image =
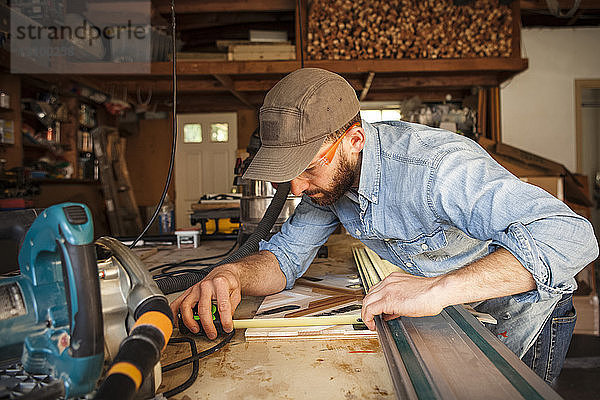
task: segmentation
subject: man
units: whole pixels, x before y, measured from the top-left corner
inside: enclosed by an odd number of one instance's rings
[[[291,192],[303,197],[294,214],[271,240],[261,243],[259,253],[215,269],[201,282],[190,288],[172,304],[173,312],[181,311],[185,325],[197,332],[191,310],[197,305],[201,323],[210,338],[217,337],[210,315],[210,302],[216,299],[224,330],[232,330],[231,317],[241,298],[241,292],[250,295],[268,295],[292,287],[295,280],[305,272],[319,248],[340,223],[353,235],[381,256],[411,274],[392,274],[373,288],[363,300],[362,317],[368,328],[374,329],[373,316],[383,314],[385,319],[436,315],[446,306],[474,302],[478,310],[489,313],[499,321],[489,329],[550,384],[557,377],[565,357],[575,321],[571,295],[576,286],[574,275],[598,256],[598,246],[590,223],[543,190],[522,182],[504,169],[473,141],[447,131],[399,121],[371,124],[361,121],[356,93],[341,76],[321,69],[307,68],[290,73],[270,90],[260,111],[261,147],[245,174],[244,178],[277,182],[291,181]]]

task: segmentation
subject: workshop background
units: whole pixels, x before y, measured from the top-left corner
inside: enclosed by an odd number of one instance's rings
[[[361,116],[368,121],[401,119],[451,130],[479,142],[502,165],[522,179],[543,188],[592,221],[598,236],[600,227],[600,1],[596,0],[448,0],[432,1],[384,0],[264,0],[176,1],[178,98],[176,117],[172,113],[170,6],[167,0],[128,2],[129,10],[149,6],[151,43],[148,73],[105,73],[103,63],[138,62],[137,55],[114,44],[91,51],[79,42],[81,53],[59,61],[66,72],[74,64],[76,73],[57,73],[50,64],[35,73],[27,73],[28,54],[11,51],[10,19],[20,12],[32,23],[48,25],[48,14],[57,21],[72,14],[92,22],[101,15],[112,15],[111,2],[90,1],[75,8],[69,1],[1,0],[0,11],[0,210],[43,208],[68,200],[87,204],[92,213],[96,237],[108,235],[131,241],[150,219],[160,199],[169,166],[173,118],[179,127],[174,172],[167,199],[148,234],[163,242],[189,241],[197,237],[225,238],[253,231],[273,193],[256,182],[243,182],[240,178],[245,159],[255,150],[259,108],[267,91],[286,74],[302,66],[323,68],[342,74],[354,87],[361,102]],[[593,262],[579,274],[575,303],[578,315],[575,335],[556,391],[566,399],[597,399],[600,392],[600,360],[599,269]],[[14,244],[2,243],[2,251],[15,253]],[[115,24],[126,23],[125,13],[116,13]]]

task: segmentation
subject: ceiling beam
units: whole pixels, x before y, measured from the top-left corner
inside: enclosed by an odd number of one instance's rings
[[[306,60],[305,67],[313,67],[326,69],[341,74],[362,74],[366,71],[372,71],[378,73],[417,73],[421,74],[430,73],[468,73],[500,71],[510,71],[517,73],[527,69],[528,63],[527,59],[502,57],[488,57],[484,58],[444,59],[425,59],[421,60],[399,59],[335,61],[327,60],[320,61]],[[286,74],[300,68],[300,61],[239,61],[235,62],[223,61],[203,61],[183,60],[177,62],[177,70],[179,75],[196,75],[219,74],[236,75],[259,74]],[[153,62],[151,74],[155,76],[170,76],[172,67],[170,62]]]
[[[446,95],[450,94],[453,99],[461,99],[471,91],[465,90],[445,90],[441,89],[439,90],[407,90],[396,92],[370,92],[364,101],[402,101],[417,96],[424,102],[439,102],[445,99]]]
[[[441,75],[391,76],[384,74],[377,74],[377,80],[367,78],[363,84],[358,78],[346,77],[355,90],[360,91],[359,99],[364,100],[373,92],[396,92],[408,89],[457,88],[465,88],[481,86],[494,86],[505,79],[497,74],[468,74]],[[236,97],[241,96],[247,101],[250,97],[242,92],[251,93],[255,92],[264,93],[270,90],[280,79],[275,78],[265,79],[245,79],[233,80],[229,75],[214,75],[215,79],[219,76],[222,80],[205,79],[178,79],[178,92],[188,94],[230,92]],[[121,78],[108,80],[91,79],[87,80],[95,83],[95,87],[104,92],[110,92],[117,88],[121,89],[126,88],[130,95],[134,96],[139,89],[143,94],[151,91],[155,95],[167,94],[172,92],[172,80],[168,78],[154,79],[142,79],[138,78],[130,79]],[[244,100],[240,99],[244,104],[248,105]]]
[[[222,92],[220,93],[214,93],[209,96],[200,96],[190,93],[182,94],[178,96],[177,106],[178,112],[184,112],[225,111],[234,111],[240,109],[246,109],[249,107],[237,100],[230,92]],[[167,111],[171,109],[172,99],[169,95],[152,96],[152,105],[157,104],[157,109]],[[262,104],[264,98],[264,94],[247,95],[249,102],[257,105]]]
[[[204,0],[200,1],[196,0],[178,0],[175,7],[176,14],[206,13],[207,12],[240,12],[259,11],[263,12],[270,11],[291,11],[295,10],[295,0]],[[162,0],[156,0],[152,2],[154,7],[161,14],[166,14],[170,13],[170,2]]]
[[[255,106],[250,102],[246,96],[235,90],[233,80],[229,76],[225,75],[217,74],[212,75],[232,94],[243,103],[247,105],[247,106],[251,108],[255,108]]]
[[[366,97],[368,93],[374,78],[375,74],[374,72],[369,72],[362,89],[359,99],[359,101],[363,101]]]
[[[438,88],[447,87],[456,88],[480,86],[494,86],[499,84],[500,80],[495,74],[475,74],[463,75],[454,74],[454,75],[439,76],[431,75],[419,76],[387,77],[378,74],[378,79],[371,84],[371,91],[408,89],[415,88]]]
[[[128,91],[135,92],[139,89],[144,92],[151,91],[154,93],[165,93],[172,92],[172,80],[170,79],[151,80],[137,79],[113,79],[109,80],[104,80],[101,85],[107,90],[112,87],[118,86],[121,87],[127,87]],[[185,80],[179,79],[177,87],[178,92],[210,92],[227,91],[219,81],[202,79],[196,80]]]
[[[520,7],[522,11],[549,11],[548,6],[546,0],[520,0]],[[600,0],[581,0],[580,4],[578,9],[585,10],[600,10]],[[558,0],[559,8],[563,10],[568,10],[572,8],[574,3],[573,0]]]

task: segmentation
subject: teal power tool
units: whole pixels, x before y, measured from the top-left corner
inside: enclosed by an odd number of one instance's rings
[[[58,393],[68,397],[82,396],[93,391],[102,370],[104,358],[104,343],[102,309],[95,248],[93,241],[93,225],[90,211],[84,204],[64,203],[45,209],[34,222],[26,235],[19,254],[20,275],[0,278],[0,361],[4,364],[20,360],[23,368],[29,374],[47,375],[59,381],[60,389]]]

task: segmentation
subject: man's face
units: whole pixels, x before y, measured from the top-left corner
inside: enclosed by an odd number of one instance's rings
[[[300,176],[292,180],[292,193],[298,196],[303,193],[309,196],[316,204],[324,206],[334,204],[357,182],[360,171],[360,159],[350,160],[342,151],[338,151],[338,155],[330,165],[318,165],[317,157]]]
[[[349,161],[343,153],[340,156],[339,161],[333,173],[328,187],[324,188],[317,188],[303,192],[312,198],[312,200],[318,205],[325,206],[333,204],[339,200],[352,186],[356,180],[357,174],[356,161],[353,163]]]

